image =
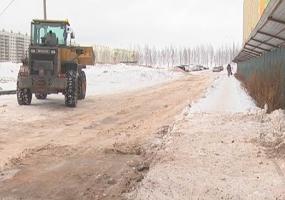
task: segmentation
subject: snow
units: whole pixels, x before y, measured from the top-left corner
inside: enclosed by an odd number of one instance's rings
[[[89,67],[85,70],[86,72],[88,83],[87,91],[87,95],[110,94],[128,91],[135,90],[143,88],[148,87],[168,81],[173,80],[183,75],[183,73],[167,70],[168,69],[151,68],[136,66],[130,66],[122,64],[117,65],[100,65]]]
[[[279,121],[284,121],[284,114],[282,112],[273,114],[268,116],[265,112],[237,113],[191,113],[187,116],[183,115],[176,121],[171,131],[162,137],[162,139],[157,139],[156,143],[161,144],[159,148],[148,150],[154,159],[149,171],[139,186],[137,190],[131,193],[129,199],[142,200],[167,200],[212,199],[285,199],[284,179],[282,175],[285,169],[284,159],[279,161],[279,157],[284,158],[285,152],[285,145],[284,140],[280,144],[280,137],[277,138],[271,134],[264,139],[266,143],[262,145],[264,148],[274,145],[274,149],[267,150],[263,151],[259,144],[260,132],[265,133],[278,127],[278,123],[274,126],[275,120],[269,120],[270,117],[283,119]],[[284,133],[284,129],[279,129],[278,133]],[[275,145],[278,140],[278,146]]]
[[[227,77],[227,75],[222,73],[215,81],[212,86],[208,91],[205,98],[202,99],[196,103],[193,104],[191,108],[191,113],[197,113],[201,112],[205,113],[226,112],[230,112],[234,113],[241,112],[245,112],[257,109],[254,102],[241,86],[240,82],[234,77]]]
[[[16,64],[8,62],[1,63],[0,61],[0,91],[3,90],[15,90],[16,86],[17,75],[21,64]]]
[[[166,69],[156,69],[144,67],[136,66],[130,66],[123,64],[117,65],[104,65],[88,66],[85,70],[87,78],[87,95],[96,95],[111,94],[140,89],[173,80],[183,75],[183,73],[173,71]],[[21,64],[5,63],[0,63],[0,90],[15,90],[18,71]]]
[[[154,157],[150,169],[145,177],[136,190],[128,195],[129,199],[144,200],[164,200],[213,199],[285,199],[284,176],[285,165],[284,161],[285,155],[285,112],[281,109],[268,115],[265,110],[259,109],[255,106],[254,102],[242,88],[239,81],[233,77],[229,77],[223,72],[218,74],[217,78],[207,92],[204,98],[193,104],[177,117],[169,132],[162,137],[156,138],[156,144],[160,144],[146,153],[147,157]]]

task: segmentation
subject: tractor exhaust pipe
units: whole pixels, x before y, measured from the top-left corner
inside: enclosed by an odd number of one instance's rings
[[[44,14],[44,20],[47,20],[46,5],[46,0],[43,0]]]

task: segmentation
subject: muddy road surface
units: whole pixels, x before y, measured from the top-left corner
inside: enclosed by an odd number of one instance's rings
[[[34,101],[31,106],[21,107],[17,105],[15,97],[1,97],[0,105],[0,199],[23,199],[56,199],[60,200],[85,199],[125,199],[124,194],[130,192],[138,183],[142,181],[151,161],[151,149],[159,148],[159,139],[170,129],[175,117],[179,113],[193,101],[199,99],[213,80],[213,77],[205,74],[187,76],[174,81],[138,91],[113,95],[88,97],[85,101],[80,102],[77,108],[71,109],[64,106],[62,96],[56,97],[52,96],[44,102]]]

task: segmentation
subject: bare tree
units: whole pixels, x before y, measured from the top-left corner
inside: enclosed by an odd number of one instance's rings
[[[172,67],[176,65],[193,64],[199,64],[207,66],[221,65],[231,62],[240,49],[238,44],[234,43],[230,45],[224,45],[218,48],[214,48],[212,44],[205,45],[201,45],[191,48],[177,48],[173,46],[162,48],[150,47],[146,44],[143,48],[138,45],[129,49],[124,50],[122,49],[113,49],[109,47],[97,46],[94,47],[97,62],[107,64],[114,64],[118,63],[122,61],[131,61],[136,60],[139,64],[143,65],[152,66],[163,66]]]

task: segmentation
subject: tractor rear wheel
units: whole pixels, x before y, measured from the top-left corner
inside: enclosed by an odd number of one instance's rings
[[[79,73],[78,86],[78,100],[81,100],[85,99],[86,95],[86,75],[84,71],[80,71]]]
[[[30,105],[31,103],[32,98],[32,94],[30,89],[21,89],[17,88],[17,100],[19,105]]]
[[[66,73],[66,78],[67,84],[65,94],[65,105],[68,107],[76,107],[77,103],[78,91],[78,82],[77,71],[73,70],[68,70]]]
[[[47,94],[45,93],[36,93],[35,95],[38,100],[45,100],[47,98]]]

